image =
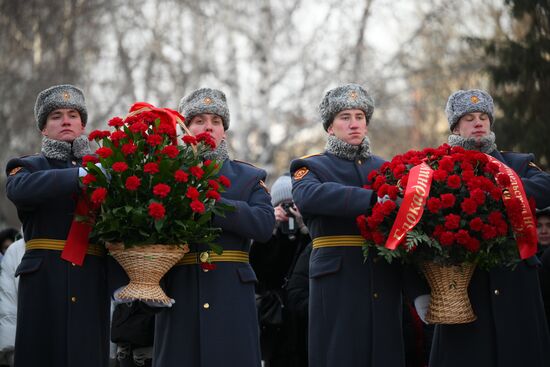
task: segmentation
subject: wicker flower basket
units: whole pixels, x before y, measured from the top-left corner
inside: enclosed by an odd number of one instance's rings
[[[477,318],[472,309],[468,295],[468,286],[474,271],[476,265],[464,263],[456,266],[445,266],[430,262],[424,263],[423,270],[425,275],[431,288],[431,298],[429,308],[426,317],[426,321],[432,324],[460,324],[472,322]]]
[[[110,253],[119,263],[126,272],[130,279],[129,284],[121,291],[116,295],[122,299],[135,299],[159,302],[166,304],[170,304],[170,299],[161,288],[159,284],[161,279],[189,250],[188,245],[160,245],[156,244],[150,245],[135,246],[130,248],[124,248],[123,243],[109,244],[106,246]]]

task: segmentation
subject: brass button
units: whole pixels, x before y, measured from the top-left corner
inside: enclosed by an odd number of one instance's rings
[[[204,303],[203,308],[205,309],[209,309],[210,306],[209,303]]]
[[[75,303],[77,299],[74,295],[72,298],[71,296],[71,300],[74,304]]]
[[[500,293],[498,289],[495,289],[494,292],[494,294],[498,296]]]
[[[71,263],[71,264],[73,267],[77,265],[75,263]]]
[[[373,297],[376,299],[380,298],[379,297],[379,295],[376,291],[374,294],[373,292]]]
[[[362,164],[362,160],[359,159],[357,162],[360,166]]]
[[[77,164],[76,161],[73,161],[71,162],[73,166]]]

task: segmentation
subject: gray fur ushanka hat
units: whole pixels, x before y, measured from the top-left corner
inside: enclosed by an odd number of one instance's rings
[[[476,112],[486,113],[489,117],[492,126],[494,122],[493,112],[494,108],[492,97],[485,91],[477,89],[472,89],[468,90],[459,90],[451,94],[447,102],[445,110],[449,124],[450,130],[452,131],[461,117],[469,113]]]
[[[57,109],[74,109],[78,111],[80,115],[82,123],[86,125],[88,115],[84,95],[82,90],[72,85],[65,84],[53,86],[40,92],[37,97],[34,109],[35,118],[39,130],[43,130],[48,116],[51,112]]]
[[[196,115],[207,113],[215,114],[221,117],[223,121],[224,130],[229,129],[230,120],[230,116],[225,94],[219,90],[208,88],[202,88],[192,92],[191,94],[181,99],[178,109],[181,114],[185,117],[187,125]]]
[[[345,84],[345,85],[329,90],[325,95],[319,107],[320,114],[324,129],[327,131],[329,127],[338,113],[344,110],[353,109],[359,109],[364,111],[368,125],[372,116],[374,109],[374,100],[367,91],[361,86],[357,84]]]

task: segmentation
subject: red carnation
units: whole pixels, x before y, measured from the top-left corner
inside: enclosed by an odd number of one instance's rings
[[[391,200],[396,200],[399,192],[399,188],[396,186],[389,186],[387,192],[387,193]]]
[[[128,167],[127,163],[123,162],[115,162],[112,166],[113,171],[121,173],[127,170],[128,168]]]
[[[177,147],[177,146],[172,145],[168,145],[161,150],[161,154],[163,154],[167,156],[172,159],[174,159],[178,156],[179,152],[179,150]]]
[[[154,202],[149,205],[148,210],[148,214],[156,220],[164,218],[165,214],[166,211],[164,206],[163,205],[159,203]]]
[[[481,231],[482,228],[484,223],[483,222],[480,217],[475,217],[477,218],[472,219],[469,224],[471,229],[478,232]]]
[[[124,125],[124,121],[119,117],[114,117],[108,121],[108,125],[114,127],[120,127]]]
[[[214,190],[219,190],[219,185],[217,181],[213,180],[208,180],[208,186]]]
[[[171,189],[170,190],[170,186],[167,185],[162,183],[159,183],[153,187],[153,194],[161,198],[163,198],[167,196]]]
[[[460,216],[454,214],[450,214],[446,216],[445,217],[445,228],[452,230],[458,228],[460,223]]]
[[[98,148],[95,153],[100,156],[100,157],[105,159],[109,157],[113,154],[113,152],[110,148],[106,147],[100,147],[102,148]]]
[[[456,201],[456,198],[454,194],[446,193],[447,194],[443,194],[440,196],[441,202],[441,204],[443,208],[448,208],[453,207]]]
[[[190,144],[194,145],[197,144],[197,141],[195,137],[190,135],[184,135],[182,139],[185,144]]]
[[[195,212],[201,214],[205,212],[205,205],[201,202],[197,200],[193,200],[190,204],[190,206],[193,212]]]
[[[142,122],[135,122],[137,123],[133,123],[129,128],[130,131],[135,134],[139,133],[143,133],[148,130],[148,126]]]
[[[89,185],[91,183],[96,181],[98,179],[92,174],[86,174],[82,179],[82,183],[85,185]]]
[[[214,190],[210,190],[206,192],[206,197],[218,201],[221,199],[221,195],[216,191]]]
[[[196,136],[197,141],[202,142],[207,145],[209,145],[211,149],[213,149],[217,146],[216,145],[215,141],[209,133],[205,132],[203,133],[201,133]]]
[[[226,176],[222,175],[219,176],[219,181],[224,187],[229,188],[231,186],[231,182],[230,181]]]
[[[128,142],[130,143],[123,144],[121,148],[122,153],[126,156],[130,154],[131,154],[135,153],[137,149],[137,145],[136,145],[132,142]]]
[[[123,139],[127,138],[127,134],[123,131],[116,131],[111,134],[111,140],[116,143]]]
[[[151,162],[144,164],[144,172],[147,173],[151,174],[155,174],[159,172],[159,168],[157,163]]]
[[[105,137],[105,131],[97,130],[95,130],[89,133],[88,138],[89,141],[103,139],[101,138]],[[109,134],[108,130],[107,133]],[[109,136],[108,134],[107,137]]]
[[[101,187],[94,190],[91,195],[91,201],[98,206],[102,204],[104,202],[107,195],[107,191],[105,188]]]
[[[461,185],[461,180],[459,176],[457,175],[452,175],[448,177],[447,181],[447,185],[452,189],[458,189]]]
[[[187,189],[186,196],[187,197],[193,200],[197,200],[199,197],[199,191],[194,187],[191,186]]]
[[[204,173],[203,169],[197,166],[194,166],[189,169],[189,172],[198,179],[201,179],[204,174]]]
[[[436,198],[429,198],[427,202],[427,206],[429,211],[433,213],[437,213],[441,210],[442,204],[440,199]]]
[[[446,171],[450,173],[451,172],[454,170],[454,162],[452,158],[450,157],[443,157],[439,162],[439,169],[441,169]]]
[[[187,182],[188,180],[188,174],[186,173],[182,170],[177,170],[174,174],[175,180],[178,182]]]
[[[433,174],[433,179],[436,181],[440,181],[438,182],[444,181],[446,180],[448,176],[448,172],[444,170],[440,169],[436,170],[435,170]]]
[[[485,224],[483,227],[481,234],[482,234],[482,238],[485,240],[487,240],[495,238],[497,236],[497,232],[495,227],[494,226]]]
[[[475,189],[470,192],[470,198],[472,198],[477,204],[482,205],[484,204],[486,197],[485,198],[485,193],[480,189]]]
[[[140,180],[137,176],[133,175],[134,176],[131,176],[126,179],[125,186],[129,191],[133,191],[137,190],[141,183],[141,178]]]
[[[152,135],[148,135],[146,139],[147,143],[148,144],[152,146],[157,146],[161,144],[163,140],[163,139],[160,135],[154,134],[150,134]]]
[[[94,164],[99,162],[99,160],[96,156],[92,155],[86,155],[82,157],[82,164],[84,167],[88,165],[86,164],[89,163],[89,162]]]
[[[397,207],[396,203],[394,201],[390,200],[386,200],[385,202],[381,204],[381,213],[385,216],[387,216],[391,214]]]
[[[467,214],[471,215],[475,213],[477,210],[478,205],[476,201],[470,198],[465,198],[461,204],[461,206],[462,210]]]
[[[453,244],[455,236],[454,235],[452,232],[444,231],[446,232],[442,232],[439,238],[439,242],[440,242],[442,246],[449,246]]]

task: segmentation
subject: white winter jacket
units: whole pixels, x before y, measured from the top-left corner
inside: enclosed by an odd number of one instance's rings
[[[17,292],[19,279],[15,277],[15,272],[25,252],[25,243],[22,238],[8,247],[2,260],[0,274],[0,352],[13,350],[14,346],[16,329],[17,305]]]

